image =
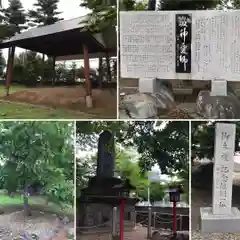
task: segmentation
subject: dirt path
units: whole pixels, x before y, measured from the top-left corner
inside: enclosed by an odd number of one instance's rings
[[[52,235],[60,225],[60,221],[55,214],[48,213],[36,211],[32,211],[32,217],[25,217],[22,211],[15,211],[17,212],[7,213],[0,216],[0,240],[11,240],[15,237],[22,233],[26,232],[32,234],[37,234],[41,239],[45,236]],[[70,234],[74,232],[73,228],[74,226],[73,222],[70,222],[62,227],[65,229],[69,230]]]
[[[93,108],[90,109],[86,108],[85,99],[85,89],[78,87],[39,87],[37,88],[28,88],[30,89],[15,92],[6,97],[4,97],[1,99],[13,102],[19,102],[32,104],[37,105],[41,105],[49,107],[64,109],[79,111],[95,115],[101,115],[109,117],[116,117],[117,112],[116,107],[117,100],[116,93],[116,89],[93,89],[92,93],[93,101]]]
[[[124,240],[146,240],[147,238],[147,228],[141,226],[137,226],[136,228],[129,232],[125,232],[124,235]],[[77,236],[77,240],[112,240],[111,234],[105,233],[101,233],[97,234],[94,234],[82,236]]]

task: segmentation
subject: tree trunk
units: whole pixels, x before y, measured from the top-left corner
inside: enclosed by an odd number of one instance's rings
[[[54,55],[52,58],[53,63],[52,68],[52,85],[55,85],[55,82],[56,78],[55,80],[56,76],[56,72],[55,68],[56,62],[56,58]]]
[[[102,67],[103,63],[103,59],[101,56],[99,59],[99,68],[98,69],[99,73],[99,77],[98,81],[99,85],[99,88],[102,88],[103,86],[103,65]]]
[[[111,73],[110,58],[107,52],[106,53],[106,58],[107,72],[107,76],[108,82],[111,82],[112,80]]]
[[[45,63],[44,65],[45,61],[45,54],[43,54],[42,57],[42,71],[41,78],[41,82],[43,82],[44,78],[44,77],[45,73],[44,75],[45,65],[44,67]]]
[[[29,185],[25,184],[24,195],[24,215],[27,216],[31,216],[31,214],[28,201],[28,186]]]

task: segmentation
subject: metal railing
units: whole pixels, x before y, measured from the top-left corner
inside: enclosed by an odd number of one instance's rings
[[[156,229],[158,224],[158,226],[162,224],[168,224],[173,223],[173,219],[166,219],[160,216],[162,215],[162,214],[158,212],[152,212],[152,210],[150,206],[145,214],[140,212],[132,212],[131,219],[136,227],[136,224],[140,224],[145,227],[147,227],[147,236],[150,237],[152,236],[152,229]],[[117,207],[113,207],[112,220],[112,231],[110,235],[115,236],[119,235],[118,230],[119,230],[117,226],[118,222],[118,216],[117,211],[118,211]],[[96,229],[96,228],[105,226],[110,224],[110,221],[108,221],[103,223],[91,226],[81,226],[76,228],[82,230],[87,230]],[[182,231],[183,229],[183,217],[188,217],[188,215],[181,215],[183,214],[179,215],[178,214],[177,221],[179,221],[179,230]],[[139,222],[137,222],[137,215],[141,217],[145,218]],[[173,216],[173,214],[164,213],[164,215],[171,216]]]

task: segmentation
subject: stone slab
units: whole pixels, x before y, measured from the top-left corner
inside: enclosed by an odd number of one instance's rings
[[[135,78],[148,77],[152,78],[159,77],[166,79],[199,80],[210,80],[216,78],[222,78],[231,81],[239,81],[240,77],[240,66],[239,62],[240,56],[240,41],[238,41],[240,34],[240,27],[239,23],[240,15],[240,10],[228,11],[210,10],[208,11],[136,11],[120,12],[120,33],[121,77],[128,78]],[[191,74],[183,73],[176,73],[175,64],[175,52],[176,34],[175,30],[176,22],[175,14],[192,14],[192,37]]]
[[[212,212],[212,208],[210,207],[203,207],[205,208],[200,208],[200,229],[202,234],[207,233],[236,233],[240,232],[240,212],[237,208],[233,207],[232,210],[231,214],[227,215],[214,215]]]

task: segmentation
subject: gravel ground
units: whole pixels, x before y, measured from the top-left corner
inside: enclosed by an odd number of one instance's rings
[[[32,234],[36,234],[40,236],[40,240],[43,236],[48,236],[52,235],[55,230],[60,226],[60,222],[56,216],[57,215],[46,213],[33,211],[31,217],[25,218],[22,211],[17,211],[19,212],[15,212],[8,214],[0,215],[0,239],[3,240],[12,240],[14,236],[15,237],[24,232],[26,232]],[[69,231],[69,233],[73,233],[74,232],[73,227],[74,227],[72,222],[71,222],[61,227]]]
[[[240,234],[232,234],[228,233],[224,234],[223,233],[219,234],[218,233],[206,234],[203,236],[200,235],[199,231],[193,231],[192,234],[192,238],[190,239],[195,240],[239,240],[240,238]]]

